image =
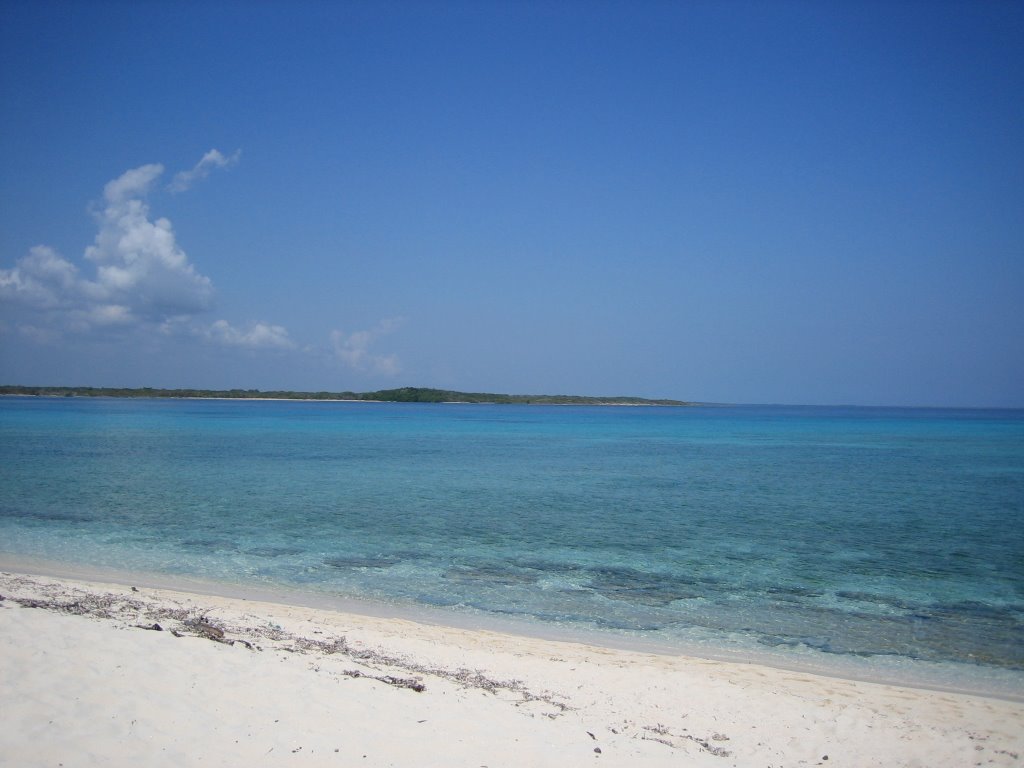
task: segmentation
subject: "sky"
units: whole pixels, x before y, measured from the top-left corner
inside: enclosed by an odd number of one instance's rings
[[[409,385],[489,392],[666,397],[709,402],[1024,407],[1024,2],[402,2],[0,2],[0,384],[361,391]]]

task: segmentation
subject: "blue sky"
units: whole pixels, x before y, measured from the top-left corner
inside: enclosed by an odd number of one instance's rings
[[[8,2],[0,10],[0,383],[359,391],[405,385],[522,393],[628,394],[726,402],[1024,406],[1024,4],[1018,2],[354,3]]]

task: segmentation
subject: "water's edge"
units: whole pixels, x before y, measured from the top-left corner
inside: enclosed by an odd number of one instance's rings
[[[591,628],[557,626],[527,619],[498,617],[477,611],[447,609],[410,603],[388,602],[302,590],[281,585],[269,587],[149,572],[128,571],[77,563],[57,562],[0,551],[0,572],[121,587],[138,587],[202,596],[258,602],[389,620],[398,620],[468,631],[479,631],[637,653],[681,657],[737,664],[750,664],[830,678],[1018,702],[1024,702],[1024,674],[985,675],[985,668],[902,659],[887,664],[881,659],[842,658],[810,650],[802,654],[780,650],[758,652],[705,645],[673,644]]]

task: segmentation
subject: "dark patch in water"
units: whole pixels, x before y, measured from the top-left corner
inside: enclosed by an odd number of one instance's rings
[[[657,631],[663,629],[663,625],[639,621],[635,621],[601,618],[597,618],[593,623],[600,628],[607,629],[648,632],[649,631]]]
[[[526,570],[489,565],[481,565],[477,566],[460,566],[447,570],[444,574],[444,578],[461,584],[478,584],[482,582],[505,586],[534,584],[538,581],[539,575]]]
[[[8,518],[16,518],[60,522],[86,522],[95,519],[90,515],[83,512],[77,512],[64,510],[55,511],[3,508],[0,512],[0,516]]]
[[[398,561],[419,560],[429,559],[429,555],[422,552],[411,550],[397,550],[392,552],[389,556],[394,558]]]
[[[757,638],[757,643],[770,647],[787,647],[791,648],[805,646],[826,653],[839,653],[833,646],[829,639],[813,637],[789,637],[777,635],[762,635]]]
[[[571,573],[576,573],[585,570],[583,566],[573,563],[551,561],[529,560],[519,560],[514,563],[516,567],[538,571],[545,573],[551,573],[559,576]]]
[[[773,586],[766,589],[767,594],[777,599],[788,601],[799,602],[803,599],[820,597],[824,594],[822,591],[803,587]]]
[[[837,597],[844,599],[881,605],[904,610],[915,610],[920,608],[920,606],[893,596],[880,595],[873,593],[854,591],[842,590],[835,593]]]
[[[802,616],[778,614],[775,621],[745,625],[741,630],[756,635],[758,642],[764,645],[793,647],[804,646],[826,653],[864,657],[888,655],[942,662],[976,663],[1011,669],[1024,669],[1024,650],[1020,642],[1022,625],[1016,621],[992,620],[987,614],[971,618],[966,614],[950,616],[939,613],[918,612],[904,615],[883,615],[837,611],[832,617],[824,611],[818,619],[806,612]],[[840,626],[843,630],[835,635],[833,628]],[[768,623],[774,624],[773,629],[767,629]]]
[[[137,535],[132,535],[112,536],[107,539],[110,543],[119,544],[162,544],[165,540],[159,536],[153,535],[145,535],[139,534]]]
[[[183,548],[199,551],[211,552],[214,551],[237,551],[237,546],[235,542],[224,539],[213,539],[195,538],[184,540],[180,543]]]
[[[941,603],[931,606],[928,613],[929,617],[939,617],[948,619],[971,620],[982,620],[1001,623],[1020,624],[1022,606],[1013,605],[1004,607],[993,605],[979,601],[968,600],[949,603]]]
[[[592,578],[585,586],[610,599],[618,600],[656,607],[666,606],[678,600],[699,598],[705,596],[705,592],[695,587],[690,583],[661,574],[649,573],[625,567],[602,567],[590,569]]]
[[[323,563],[328,566],[341,569],[358,568],[387,568],[401,562],[399,558],[391,556],[373,556],[369,557],[361,556],[334,556],[332,557],[324,558]]]
[[[245,554],[255,555],[263,557],[278,557],[288,555],[302,554],[305,550],[300,548],[283,546],[279,547],[269,546],[264,547],[257,547],[245,550]]]

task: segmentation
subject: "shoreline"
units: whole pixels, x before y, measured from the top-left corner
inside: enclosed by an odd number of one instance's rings
[[[841,681],[866,683],[1024,703],[1024,689],[997,678],[1001,670],[960,664],[942,664],[912,659],[865,658],[823,654],[819,652],[769,651],[691,643],[684,644],[588,627],[566,627],[524,617],[497,616],[470,610],[461,611],[431,606],[331,594],[280,585],[254,585],[151,572],[128,571],[79,563],[62,563],[35,557],[0,552],[0,571],[121,588],[131,586],[189,594],[198,597],[252,602],[388,621],[409,622],[425,626],[456,631],[494,633],[524,640],[576,644],[612,652],[639,653],[698,661],[746,664]],[[1024,674],[1010,669],[1009,673],[1024,681]]]
[[[141,762],[148,765],[218,764],[397,765],[579,765],[588,760],[613,766],[697,766],[832,765],[1019,766],[1024,750],[1024,706],[1019,702],[818,676],[757,665],[615,649],[259,601],[127,585],[4,573],[0,578],[0,696],[0,752],[19,765]]]
[[[238,397],[216,396],[157,396],[75,395],[0,393],[0,397],[65,400],[70,399],[98,400],[102,399],[117,400],[171,400],[204,400],[224,402],[303,402],[393,404],[428,405],[501,405],[584,407],[642,407],[675,408],[703,407],[709,404],[696,402],[667,403],[649,402],[625,402],[601,401],[579,403],[565,402],[519,402],[507,403],[496,401],[414,401],[341,398],[291,397]]]

